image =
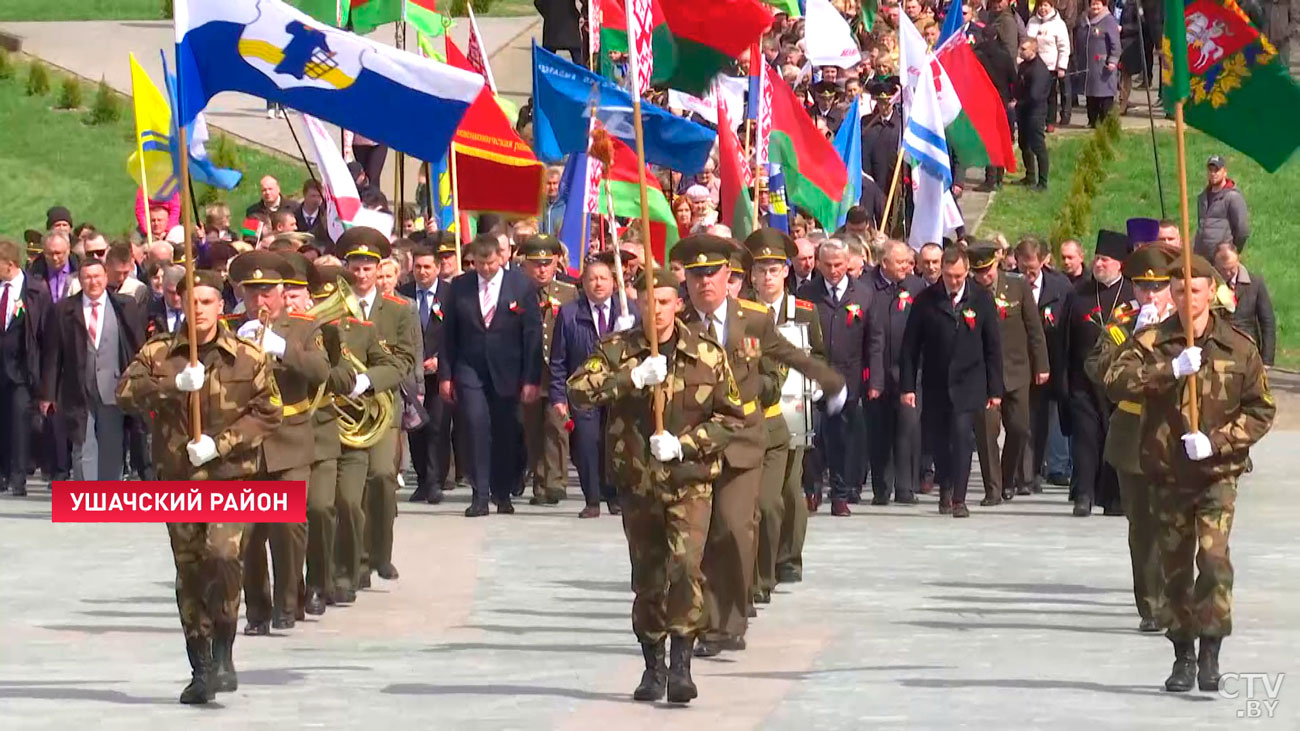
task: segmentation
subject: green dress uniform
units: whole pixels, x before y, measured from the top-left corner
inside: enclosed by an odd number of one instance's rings
[[[1128,542],[1132,568],[1134,599],[1141,621],[1139,627],[1142,631],[1159,631],[1164,608],[1163,579],[1156,542],[1158,527],[1153,509],[1153,485],[1143,474],[1140,449],[1142,402],[1121,399],[1110,416],[1103,457],[1117,472],[1122,507],[1128,522]],[[1128,307],[1116,309],[1110,322],[1083,364],[1088,377],[1104,389],[1104,377],[1122,348],[1134,333],[1137,312]],[[1174,256],[1160,248],[1149,246],[1137,250],[1125,260],[1123,275],[1137,287],[1163,284],[1168,287],[1169,278],[1166,270]]]
[[[710,337],[695,332],[678,319],[672,339],[658,348],[667,361],[667,376],[662,386],[664,431],[680,438],[682,457],[666,464],[653,458],[647,442],[653,431],[651,391],[635,387],[630,371],[650,355],[649,341],[641,327],[606,337],[582,368],[568,379],[569,399],[574,408],[607,408],[606,455],[619,497],[632,570],[633,629],[642,646],[647,671],[635,697],[655,701],[663,694],[665,636],[672,636],[673,674],[684,672],[688,683],[693,639],[704,628],[701,562],[710,523],[712,483],[722,471],[721,453],[744,423],[741,398],[721,347]],[[674,676],[668,676],[669,700],[690,700],[674,691]],[[675,287],[675,280],[656,279],[658,285]]]
[[[188,395],[176,389],[176,377],[188,364],[189,347],[186,332],[158,335],[145,344],[123,373],[115,395],[122,410],[144,415],[152,412],[152,456],[159,480],[235,480],[255,478],[262,469],[261,442],[282,422],[282,408],[274,402],[271,369],[260,349],[219,325],[215,339],[199,346],[199,359],[205,368],[205,380],[198,393],[204,433],[213,439],[218,457],[199,467],[191,466],[185,445],[190,441]],[[238,615],[241,580],[240,547],[243,525],[216,523],[169,523],[167,527],[176,569],[176,596],[194,680],[182,696],[182,702],[208,702],[216,690],[233,690],[234,676],[232,653]],[[221,279],[211,272],[200,272],[195,285],[220,289]]]
[[[1231,634],[1233,573],[1228,546],[1239,476],[1244,471],[1250,448],[1270,430],[1276,410],[1259,352],[1248,336],[1235,328],[1220,310],[1211,309],[1205,331],[1194,341],[1201,350],[1201,366],[1196,375],[1200,424],[1188,424],[1189,381],[1175,376],[1172,363],[1187,347],[1181,315],[1137,332],[1116,356],[1104,378],[1109,398],[1143,402],[1140,457],[1145,476],[1152,482],[1166,605],[1167,634],[1175,648],[1175,667],[1165,686],[1169,691],[1189,691],[1194,674],[1202,690],[1218,689],[1218,650],[1223,637]],[[1183,436],[1196,431],[1207,436],[1211,454],[1202,460],[1190,460]],[[1193,277],[1213,280],[1213,267],[1202,258],[1193,256]],[[1176,262],[1168,271],[1173,278],[1182,278],[1181,267]],[[1202,640],[1198,659],[1195,641]]]
[[[313,401],[320,399],[311,415],[313,434],[312,462],[307,495],[307,541],[304,559],[306,568],[303,601],[307,614],[323,614],[326,606],[336,601],[333,576],[338,514],[338,467],[342,449],[339,437],[337,413],[328,400],[335,394],[330,389],[331,377],[341,365],[340,323],[328,322],[320,326],[321,340],[330,370],[325,384],[312,395]],[[309,268],[309,284],[313,300],[318,302],[335,294],[338,278],[348,279],[353,276],[339,266],[314,267]]]
[[[529,470],[533,473],[533,496],[529,504],[540,505],[553,505],[566,497],[566,486],[568,455],[568,436],[564,425],[566,420],[552,410],[544,388],[536,401],[521,405]],[[542,384],[549,383],[549,363],[554,326],[560,307],[577,299],[577,289],[572,285],[554,279],[538,290],[542,330]],[[525,259],[536,256],[526,247]],[[548,258],[554,255],[547,252]]]

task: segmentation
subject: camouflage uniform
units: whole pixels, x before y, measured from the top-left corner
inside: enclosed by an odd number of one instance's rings
[[[271,370],[260,349],[219,325],[216,341],[198,349],[207,374],[199,395],[203,429],[215,441],[218,457],[196,469],[189,461],[185,445],[190,441],[188,395],[175,389],[175,376],[188,365],[189,347],[185,332],[157,336],[145,344],[123,374],[117,389],[117,402],[122,409],[139,414],[153,412],[153,460],[160,480],[233,480],[253,478],[262,468],[261,441],[282,422],[281,408],[273,403]],[[239,553],[243,525],[211,523],[168,523],[168,529],[177,572],[176,591],[182,626],[187,640],[209,640],[215,623],[233,626],[238,617],[241,576]]]
[[[638,328],[606,338],[582,368],[568,379],[569,399],[574,408],[607,407],[607,459],[618,490],[632,567],[634,632],[643,643],[658,643],[668,634],[692,638],[704,628],[701,561],[710,519],[712,482],[722,472],[722,450],[741,427],[744,418],[738,389],[721,348],[713,338],[692,332],[679,320],[676,324],[676,344],[668,358],[668,371],[664,386],[664,430],[681,438],[683,458],[666,465],[651,457],[647,440],[653,429],[650,393],[634,387],[629,371],[651,352],[644,331]]]
[[[521,405],[529,471],[533,473],[533,504],[551,504],[565,498],[568,456],[568,435],[564,427],[565,418],[561,418],[551,407],[544,389],[541,396],[533,403]],[[553,331],[560,306],[576,300],[577,290],[573,285],[554,280],[538,291],[542,326],[542,384],[549,383],[549,363]]]
[[[1276,411],[1259,353],[1248,337],[1234,328],[1221,312],[1211,311],[1205,333],[1195,342],[1202,350],[1202,367],[1197,376],[1200,410],[1199,430],[1208,436],[1214,454],[1203,461],[1189,460],[1180,437],[1197,429],[1187,423],[1187,380],[1174,378],[1171,363],[1186,345],[1180,316],[1136,333],[1113,360],[1103,377],[1111,400],[1143,402],[1140,457],[1146,476],[1154,486],[1154,510],[1159,526],[1160,557],[1165,579],[1167,634],[1176,644],[1200,638],[1218,639],[1231,633],[1231,597],[1233,570],[1229,558],[1228,541],[1234,513],[1237,479],[1244,469],[1250,447],[1268,432]]]

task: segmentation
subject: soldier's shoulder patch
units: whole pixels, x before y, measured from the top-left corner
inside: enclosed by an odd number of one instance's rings
[[[385,299],[398,304],[405,305],[409,304],[408,300],[405,299],[396,295],[385,294],[381,296]]]
[[[765,305],[746,299],[738,299],[738,302],[741,307],[749,310],[766,314],[770,311],[768,309]]]
[[[589,373],[596,373],[603,369],[603,363],[601,358],[597,355],[592,355],[584,362],[584,369]]]
[[[1114,324],[1107,326],[1107,332],[1110,338],[1115,345],[1122,345],[1128,338],[1127,332],[1120,326]]]
[[[347,322],[351,324],[361,325],[369,327],[374,327],[372,322],[351,317],[347,317]]]
[[[220,320],[228,324],[238,321],[243,319],[244,315],[241,313],[233,313],[231,314],[224,314],[220,316]]]
[[[309,322],[315,322],[315,318],[310,315],[303,313],[291,312],[293,313],[289,313],[289,317],[300,320],[303,320]]]
[[[573,284],[556,279],[555,283],[558,291],[566,293],[576,293],[577,287]]]
[[[805,300],[796,298],[795,303],[796,308],[806,310],[813,311],[816,309],[815,304],[810,301]]]

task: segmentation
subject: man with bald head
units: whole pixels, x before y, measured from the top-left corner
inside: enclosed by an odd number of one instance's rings
[[[795,293],[812,279],[816,274],[815,268],[816,258],[816,245],[807,238],[796,238],[794,241],[796,249],[796,255],[792,260],[786,287],[787,291]]]
[[[246,211],[246,216],[253,216],[260,213],[269,216],[282,209],[286,209],[296,214],[299,203],[282,197],[280,185],[275,177],[268,175],[262,178],[259,183],[260,193],[260,200],[248,207]]]

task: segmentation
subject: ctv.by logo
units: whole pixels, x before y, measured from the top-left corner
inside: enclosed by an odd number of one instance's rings
[[[1269,719],[1273,718],[1279,703],[1279,697],[1285,678],[1285,673],[1222,673],[1218,693],[1223,699],[1244,701],[1243,706],[1237,709],[1236,716],[1244,719]]]

